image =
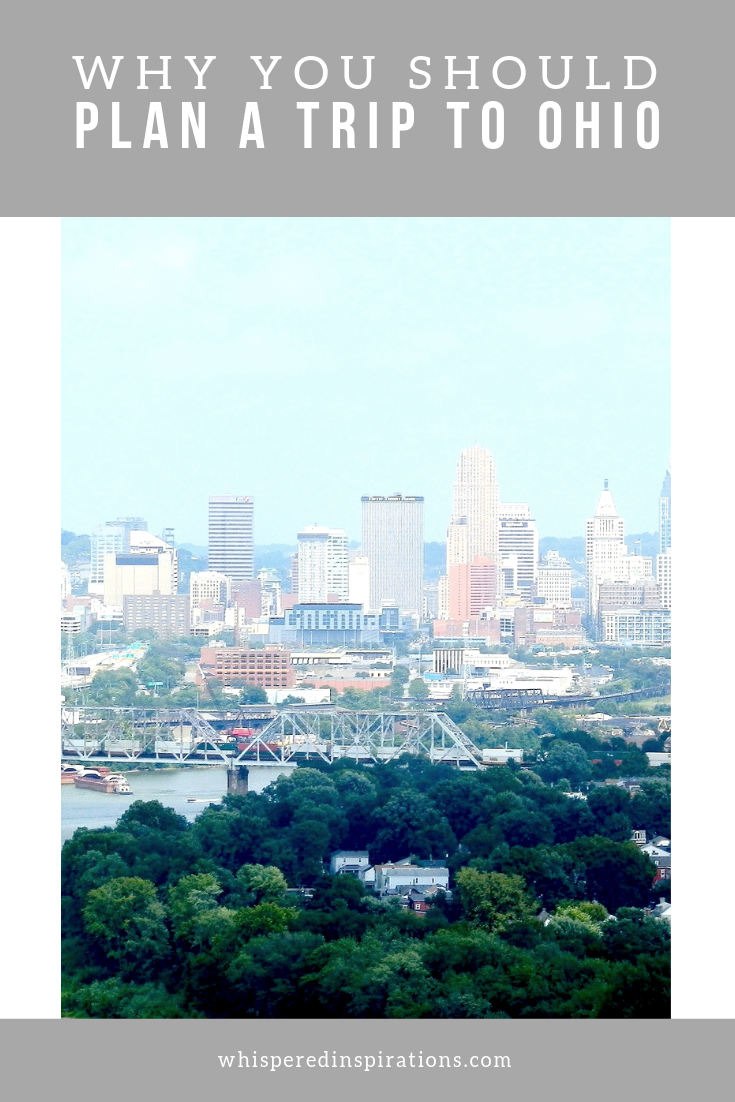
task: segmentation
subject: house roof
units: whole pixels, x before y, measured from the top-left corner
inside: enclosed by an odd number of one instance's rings
[[[375,865],[376,871],[380,870],[384,873],[390,873],[392,872],[410,874],[411,873],[423,873],[444,874],[449,875],[449,871],[445,866],[431,865],[407,865],[403,864],[397,865],[393,864]]]

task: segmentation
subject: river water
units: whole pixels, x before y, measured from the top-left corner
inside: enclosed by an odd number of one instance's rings
[[[157,800],[181,814],[191,821],[212,802],[218,803],[226,793],[227,779],[226,769],[216,766],[190,767],[125,772],[132,791],[130,795],[98,792],[69,785],[61,785],[61,844],[80,827],[97,828],[114,825],[130,803],[136,800]],[[192,798],[198,802],[188,802]]]

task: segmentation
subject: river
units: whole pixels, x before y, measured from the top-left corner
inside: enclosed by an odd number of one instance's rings
[[[131,795],[108,794],[65,784],[61,786],[61,838],[62,844],[80,827],[97,828],[114,825],[127,807],[135,800],[157,800],[181,814],[191,821],[212,802],[219,802],[226,792],[226,769],[215,766],[189,767],[125,772],[132,791]],[[192,797],[198,802],[188,802]]]

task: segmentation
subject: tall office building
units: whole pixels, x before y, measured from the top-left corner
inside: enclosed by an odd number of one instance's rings
[[[105,558],[104,585],[104,603],[109,606],[123,609],[124,596],[149,596],[157,593],[163,596],[175,595],[177,590],[177,570],[176,553],[174,549],[163,550],[157,549],[150,553],[108,553]]]
[[[500,559],[498,517],[499,496],[493,457],[487,449],[475,445],[462,451],[457,466],[454,486],[452,514],[447,532],[447,565],[449,618],[463,621],[471,616],[469,610],[495,604],[498,588]]]
[[[663,555],[671,548],[671,470],[669,465],[666,472],[661,491],[659,502],[659,553]]]
[[[624,562],[627,552],[624,536],[624,520],[619,516],[606,479],[593,517],[586,521],[587,594],[588,614],[596,619],[598,610],[599,586],[601,582],[627,580],[629,573]]]
[[[102,594],[104,587],[104,576],[105,556],[110,553],[120,554],[127,553],[130,549],[130,532],[135,531],[145,531],[148,523],[141,517],[122,517],[93,527],[91,535],[91,568],[89,582],[89,592]]]
[[[192,572],[189,577],[190,604],[192,609],[198,609],[202,603],[208,601],[215,605],[227,606],[230,602],[231,588],[231,580],[223,574],[213,571],[203,571],[201,572]]]
[[[254,577],[253,551],[253,498],[248,496],[219,495],[209,497],[209,545],[208,569],[224,574],[233,582],[250,580]]]
[[[489,557],[497,562],[499,549],[498,540],[498,517],[499,495],[494,460],[489,450],[476,445],[462,451],[457,467],[454,488],[452,516],[448,532],[447,563],[470,563],[477,557]]]
[[[672,606],[672,580],[671,557],[671,548],[669,547],[666,552],[658,555],[656,563],[656,579],[660,590],[662,606],[670,610]]]
[[[448,569],[449,583],[449,612],[448,619],[461,622],[480,618],[485,610],[494,608],[497,602],[498,585],[497,566],[494,560],[489,557],[476,556],[471,564],[451,564]]]
[[[569,562],[559,554],[558,550],[550,550],[538,567],[536,587],[536,596],[543,599],[547,605],[560,608],[571,608],[572,571]]]
[[[535,520],[531,517],[530,508],[526,503],[508,503],[499,505],[498,540],[501,560],[516,557],[516,585],[519,592],[525,597],[531,597],[537,580],[538,564],[538,533]]]
[[[347,535],[345,531],[316,526],[310,526],[298,533],[298,591],[300,603],[323,603],[331,601],[346,602],[349,597],[349,564]]]
[[[362,552],[369,562],[369,587],[371,610],[379,611],[384,605],[395,605],[403,611],[421,616],[423,602],[424,498],[420,496],[406,496],[398,493],[390,496],[362,496]]]
[[[362,605],[364,610],[368,610],[370,606],[370,593],[369,586],[370,582],[369,567],[369,562],[367,558],[354,552],[350,552],[349,570],[349,602]]]

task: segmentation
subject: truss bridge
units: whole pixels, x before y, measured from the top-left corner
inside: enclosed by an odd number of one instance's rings
[[[321,708],[287,708],[256,717],[250,710],[216,714],[192,708],[138,708],[86,707],[61,709],[61,761],[116,763],[154,762],[184,765],[226,766],[231,769],[256,765],[290,767],[316,759],[331,763],[344,759],[371,764],[391,761],[403,755],[423,755],[433,763],[443,763],[466,769],[483,769],[482,753],[446,714],[430,710],[397,712],[351,711],[328,706]]]

